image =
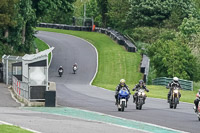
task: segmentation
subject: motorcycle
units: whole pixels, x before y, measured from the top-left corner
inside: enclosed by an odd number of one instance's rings
[[[170,108],[172,108],[176,109],[177,105],[178,104],[179,104],[180,93],[179,90],[181,90],[177,87],[174,87],[172,90],[172,92],[169,100],[169,104]]]
[[[77,66],[73,66],[73,72],[75,75],[77,68]]]
[[[119,91],[118,96],[118,100],[117,104],[118,108],[118,111],[122,111],[123,112],[126,107],[127,109],[127,102],[129,98],[129,91],[124,87]]]
[[[198,107],[197,112],[195,112],[197,115],[199,122],[200,120],[200,104],[198,104]],[[197,98],[200,99],[199,93],[198,95],[197,93]],[[196,106],[194,106],[194,110],[196,110]]]
[[[59,75],[61,78],[63,74],[63,70],[61,68],[60,70],[58,70]]]
[[[141,110],[142,108],[142,106],[145,102],[146,97],[145,90],[143,89],[139,89],[136,99],[135,103],[136,105],[136,109],[137,109]]]

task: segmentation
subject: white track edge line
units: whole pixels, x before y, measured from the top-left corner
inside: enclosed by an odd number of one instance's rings
[[[147,133],[151,133],[153,132],[149,132],[145,130],[134,128],[120,125],[107,122],[95,120],[86,119],[74,116],[71,116],[54,113],[44,112],[36,111],[41,113],[44,114],[55,115],[68,117],[69,118],[73,118],[74,119],[87,121],[92,122],[96,122],[105,124],[115,126],[124,128],[133,130],[140,131]],[[81,110],[87,112],[89,112],[96,113],[91,111],[84,110],[75,108],[72,109]],[[97,115],[98,113],[97,111],[97,113]],[[107,115],[106,113],[105,115]]]
[[[38,131],[27,128],[19,126],[20,125],[16,125],[3,121],[0,120],[0,123],[13,126],[18,126],[23,129],[36,133],[40,133],[42,132],[38,132]]]
[[[139,121],[135,120],[127,119],[124,118],[111,115],[98,112],[86,110],[84,109],[80,109],[69,107],[66,108],[71,108],[77,110],[81,110],[86,112],[95,113],[101,115],[103,115],[115,118],[119,119],[132,121],[135,122],[142,123],[153,126],[158,127],[165,129],[172,130],[172,131],[176,131],[184,133],[190,133],[188,132],[187,132],[175,129],[162,126],[150,123],[146,122]]]
[[[91,84],[95,78],[98,70],[98,52],[95,46],[86,40],[84,40],[84,39],[73,35],[62,33],[57,33],[59,34],[72,36],[76,38],[78,38],[88,43],[95,49],[97,56],[97,65],[95,74],[89,84],[89,85],[93,86],[95,85],[91,85]],[[186,133],[188,132],[186,132],[170,128],[157,125],[149,123],[143,122],[142,123],[148,124],[154,126],[160,127],[161,128],[168,129],[181,132]],[[105,115],[113,117],[122,119],[127,120],[123,118],[110,115],[104,114]],[[108,89],[102,88],[103,87],[94,86],[105,90],[109,90]],[[99,114],[97,113],[102,114],[104,113],[95,112],[95,113]],[[86,111],[91,112],[93,111],[83,110]],[[134,121],[138,122],[142,122],[140,121],[138,121],[134,120]],[[156,99],[160,99],[161,98],[154,98]],[[50,31],[46,31],[44,32],[48,32]],[[56,33],[58,32],[54,32],[52,33]],[[166,99],[161,99],[163,100],[164,100]],[[111,91],[110,89],[109,91]],[[77,109],[76,107],[75,109]]]

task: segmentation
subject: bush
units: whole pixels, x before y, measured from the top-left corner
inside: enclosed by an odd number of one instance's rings
[[[136,28],[132,30],[127,31],[130,37],[132,38],[137,42],[142,42],[151,44],[155,42],[158,39],[162,38],[169,39],[173,39],[175,36],[176,32],[173,30],[162,28],[158,29],[160,28],[152,27],[139,27],[137,28]]]
[[[172,77],[176,76],[180,78],[185,79],[197,81],[200,80],[199,75],[199,66],[198,66],[196,58],[191,54],[191,51],[188,45],[183,43],[180,39],[166,40],[162,39],[157,41],[150,46],[148,48],[148,55],[150,56],[151,60],[151,62],[156,70],[156,73],[157,77]]]

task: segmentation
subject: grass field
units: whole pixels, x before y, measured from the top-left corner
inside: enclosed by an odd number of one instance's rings
[[[123,78],[126,80],[127,86],[128,84],[131,89],[142,77],[142,75],[139,71],[139,66],[141,61],[141,57],[139,53],[137,53],[127,52],[124,47],[119,45],[111,39],[106,35],[98,33],[92,32],[74,31],[64,30],[45,28],[37,28],[37,30],[41,30],[46,31],[55,32],[73,35],[84,39],[93,44],[96,48],[98,52],[98,55],[99,63],[97,76],[92,84],[98,86],[102,87],[107,89],[114,90],[119,82],[120,79]]]
[[[49,49],[48,45],[44,42],[41,40],[37,38],[35,38],[35,42],[37,47],[39,51],[43,51],[44,50]],[[48,56],[48,60],[50,61],[51,57],[51,52]]]
[[[157,86],[149,85],[147,86],[150,91],[151,92],[147,93],[148,98],[149,97],[158,98],[167,99],[167,95],[169,91],[170,90],[165,88],[167,87],[161,86]],[[197,91],[190,91],[180,90],[181,95],[182,95],[180,99],[180,101],[186,102],[193,103],[194,100],[196,95]]]
[[[2,124],[1,126],[0,124],[0,133],[33,133],[29,131],[28,131],[16,126],[14,126]]]
[[[142,74],[140,73],[139,72],[139,67],[141,59],[141,56],[137,53],[132,53],[128,52],[121,46],[116,43],[112,40],[106,35],[92,32],[74,31],[56,29],[46,28],[37,28],[37,30],[38,30],[61,33],[77,36],[86,40],[93,44],[97,49],[99,58],[99,66],[97,75],[93,83],[91,84],[111,90],[114,90],[120,79],[123,78],[127,81],[126,82],[130,89],[132,89],[138,81],[142,78]],[[148,97],[159,98],[166,99],[169,90],[162,86],[158,86],[148,85],[147,87],[150,91],[151,92],[147,93]],[[185,91],[181,90],[182,98],[181,96],[181,101],[193,103],[197,90],[200,85],[200,83],[194,83],[194,91]]]

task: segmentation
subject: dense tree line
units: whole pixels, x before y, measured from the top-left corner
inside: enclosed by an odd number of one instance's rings
[[[143,52],[149,55],[153,68],[155,68],[156,76],[164,76],[171,77],[176,75],[181,78],[198,81],[200,80],[200,35],[200,0],[177,0],[179,1],[171,0],[0,0],[0,57],[3,54],[9,54],[30,53],[34,51],[34,29],[39,22],[72,24],[72,16],[81,17],[83,16],[83,3],[86,3],[86,17],[90,17],[94,19],[96,25],[100,27],[110,27],[130,36],[136,42],[136,46]],[[76,10],[81,10],[78,14]],[[74,2],[78,3],[73,5]]]
[[[177,0],[179,1],[171,0],[89,0],[87,5],[91,5],[92,2],[94,6],[88,6],[87,13],[94,12],[96,13],[88,14],[93,17],[97,25],[101,27],[111,27],[123,33],[128,35],[133,38],[136,44],[139,49],[145,48],[145,50],[140,50],[150,56],[151,60],[151,64],[155,70],[157,76],[166,76],[168,77],[177,76],[181,78],[198,81],[200,80],[200,36],[200,0]]]
[[[31,53],[35,51],[34,44],[34,29],[37,25],[38,23],[42,21],[46,18],[46,22],[53,22],[57,23],[59,21],[66,22],[64,21],[69,21],[68,18],[68,14],[72,13],[73,9],[72,4],[75,0],[21,0],[0,0],[0,57],[4,54],[12,54],[27,53]]]

